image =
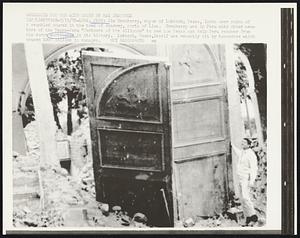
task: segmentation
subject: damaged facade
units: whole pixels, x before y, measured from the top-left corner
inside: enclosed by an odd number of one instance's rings
[[[173,226],[177,222],[188,218],[211,217],[221,214],[229,208],[235,192],[235,157],[231,154],[230,141],[240,141],[245,134],[241,113],[240,100],[236,78],[227,78],[228,65],[235,62],[226,53],[225,45],[209,45],[205,44],[193,45],[130,45],[124,46],[110,45],[92,46],[107,49],[103,52],[84,52],[82,56],[86,85],[91,137],[91,145],[87,146],[88,153],[93,155],[93,168],[97,201],[107,203],[111,206],[120,206],[127,211],[129,216],[133,216],[137,211],[145,214],[152,226]],[[13,128],[15,141],[13,150],[24,154],[24,142],[19,134],[20,120],[16,111],[21,111],[30,92],[26,68],[14,77],[14,88],[13,97],[22,100],[14,103],[15,109]],[[84,45],[43,45],[46,63],[68,50],[88,46]],[[75,145],[70,154],[74,175],[82,165]],[[16,69],[19,64],[15,61]]]

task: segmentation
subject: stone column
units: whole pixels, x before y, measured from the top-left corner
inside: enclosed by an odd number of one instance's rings
[[[18,107],[21,106],[21,98],[26,98],[24,94],[26,90],[26,85],[28,81],[28,77],[27,68],[25,63],[26,59],[25,60],[24,44],[20,43],[12,44],[12,116],[13,148],[12,146],[13,151],[26,156],[27,150],[26,143],[23,126],[22,120],[22,116],[20,114],[19,110],[23,111],[21,110],[23,109]]]
[[[233,45],[226,45],[226,57],[227,81],[226,79],[227,85],[228,100],[229,114],[229,122],[231,142],[236,145],[239,146],[244,135],[244,129],[242,116],[241,109],[240,98],[238,89],[238,85],[237,78],[235,70],[234,52]],[[235,193],[237,193],[238,189],[236,170],[237,158],[235,153],[231,150],[232,158],[233,182]]]
[[[25,52],[27,65],[30,84],[32,92],[33,101],[35,110],[35,115],[38,127],[39,136],[40,140],[40,160],[41,164],[52,164],[59,165],[59,162],[56,151],[56,143],[55,136],[56,128],[53,113],[53,108],[51,103],[50,96],[49,87],[47,78],[42,46],[40,43],[25,43]]]

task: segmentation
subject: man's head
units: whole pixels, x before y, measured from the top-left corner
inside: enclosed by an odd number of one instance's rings
[[[251,143],[250,139],[248,138],[243,138],[242,143],[241,142],[242,149],[248,149],[250,147]]]

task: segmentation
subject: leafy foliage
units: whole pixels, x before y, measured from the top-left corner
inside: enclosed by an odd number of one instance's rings
[[[247,97],[249,98],[251,97],[247,94],[247,90],[249,87],[249,83],[246,71],[246,68],[244,64],[241,60],[236,60],[235,62],[236,70],[238,77],[238,88],[240,93],[240,97],[241,101]]]
[[[79,54],[73,54],[71,57],[67,51],[62,57],[61,57],[50,62],[47,66],[47,72],[49,84],[51,99],[53,105],[56,105],[64,99],[67,95],[68,91],[71,92],[72,99],[74,99],[72,106],[74,108],[78,108],[80,104],[85,104],[85,88],[81,57],[81,51],[78,52],[74,51],[74,52]]]
[[[266,114],[267,108],[267,74],[266,67],[267,57],[266,53],[267,48],[266,44],[249,43],[245,44],[236,44],[235,47],[236,50],[239,50],[244,53],[247,57],[250,63],[253,72],[254,80],[254,89],[257,96],[259,111],[260,113],[263,132],[264,139],[268,138],[267,137],[267,112]],[[241,76],[241,82],[246,80],[242,77],[244,68],[238,66],[237,69]],[[246,88],[247,84],[243,85],[242,82],[240,89]]]
[[[23,123],[23,127],[25,127],[30,122],[35,120],[34,106],[33,103],[32,95],[29,95],[25,103],[25,107],[23,113],[19,108],[20,115],[21,113]]]
[[[57,115],[61,112],[59,107],[59,103],[64,99],[68,99],[68,111],[70,115],[72,109],[78,109],[78,116],[81,118],[87,114],[86,105],[85,81],[83,73],[82,59],[81,54],[82,50],[95,50],[92,48],[84,48],[86,49],[75,50],[66,52],[57,59],[55,59],[48,63],[46,67],[47,74],[51,101],[53,108],[54,118],[58,127],[61,128],[61,126]],[[30,94],[26,101],[25,109],[22,115],[24,128],[31,121],[35,120],[34,108],[31,95]],[[73,119],[68,118],[69,123],[73,123],[69,121]]]
[[[85,48],[77,49],[68,51],[63,54],[57,58],[48,63],[46,67],[47,74],[49,86],[50,95],[53,108],[54,118],[58,127],[58,128],[62,129],[57,115],[61,112],[59,107],[59,103],[64,99],[68,99],[68,123],[71,128],[67,128],[72,130],[72,125],[71,110],[75,108],[80,119],[87,116],[87,111],[86,97],[85,86],[85,80],[83,72],[82,57],[82,51],[92,51],[101,52],[105,51],[110,52],[108,49],[99,47],[87,47]],[[22,114],[24,127],[30,122],[35,120],[34,114],[34,108],[31,95],[27,98],[24,112],[20,114]]]

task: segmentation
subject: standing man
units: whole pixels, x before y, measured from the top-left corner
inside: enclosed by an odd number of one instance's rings
[[[237,164],[238,191],[238,195],[241,201],[243,209],[244,216],[246,217],[246,227],[252,222],[257,222],[258,218],[255,212],[253,204],[250,197],[250,188],[253,187],[257,174],[258,167],[257,166],[257,158],[255,154],[250,147],[251,141],[247,138],[243,138],[241,145],[242,149],[240,149],[234,145],[231,144],[234,151],[237,155],[238,159]]]

